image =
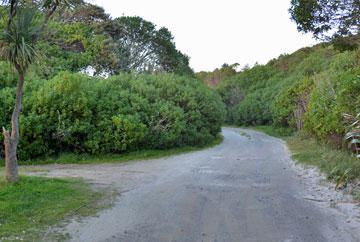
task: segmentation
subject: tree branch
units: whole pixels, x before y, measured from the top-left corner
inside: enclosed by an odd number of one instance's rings
[[[10,0],[9,17],[7,24],[7,30],[9,31],[13,20],[16,15],[17,11],[15,10],[17,10],[18,0]]]

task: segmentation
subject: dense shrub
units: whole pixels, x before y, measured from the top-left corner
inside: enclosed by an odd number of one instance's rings
[[[233,123],[241,125],[262,124],[270,123],[271,119],[271,115],[269,109],[269,104],[266,99],[273,95],[269,89],[269,83],[279,74],[272,65],[265,66],[257,65],[252,68],[244,71],[237,75],[236,75],[220,84],[217,89],[228,109],[226,123]]]
[[[313,88],[313,80],[309,78],[305,78],[294,83],[289,87],[281,91],[272,104],[272,109],[274,124],[277,126],[282,126],[294,128],[299,128],[299,124],[301,126],[303,115],[307,110],[307,107],[309,95]]]
[[[239,125],[252,125],[273,124],[279,127],[303,129],[320,140],[335,142],[339,146],[342,142],[342,138],[345,131],[345,125],[342,118],[342,113],[357,114],[360,110],[360,50],[339,52],[329,43],[323,43],[310,48],[303,48],[290,55],[282,55],[277,59],[272,60],[266,65],[259,65],[242,72],[223,82],[217,89],[227,107],[227,122]]]
[[[27,83],[25,91],[24,107],[20,122],[21,136],[19,148],[19,158],[26,159],[49,155],[54,155],[64,152],[89,153],[93,154],[104,153],[117,153],[144,148],[166,148],[189,145],[202,145],[210,142],[218,135],[225,113],[224,106],[219,95],[199,81],[170,74],[152,75],[139,75],[123,74],[106,79],[89,77],[85,75],[63,72],[46,82],[34,81]],[[13,89],[9,88],[0,89],[1,101],[2,113],[7,114],[0,119],[1,125],[8,125],[13,102]]]
[[[272,122],[272,115],[270,111],[270,103],[266,101],[268,100],[270,93],[268,89],[260,89],[259,91],[253,92],[248,95],[237,107],[235,111],[235,116],[236,124],[241,125],[259,125],[268,124]]]
[[[318,85],[311,95],[307,113],[305,115],[305,127],[307,131],[322,139],[338,137],[342,137],[345,131],[345,126],[342,117],[342,113],[356,114],[360,109],[360,68],[356,68],[336,75],[332,74],[328,80],[322,80]],[[340,143],[340,139],[336,142]]]
[[[6,87],[11,87],[15,85],[17,80],[17,75],[15,74],[16,72],[11,66],[11,65],[5,62],[1,61],[0,62],[0,89]]]
[[[311,94],[309,100],[308,109],[304,116],[304,122],[305,130],[319,138],[324,139],[329,135],[338,133],[342,133],[344,130],[342,123],[340,110],[337,108],[336,99],[336,95],[334,87],[331,82],[321,82],[314,90]]]
[[[343,112],[354,114],[354,115],[360,112],[360,66],[343,73],[338,76],[338,104],[342,111]]]

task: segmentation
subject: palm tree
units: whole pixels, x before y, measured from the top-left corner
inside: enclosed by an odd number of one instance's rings
[[[18,73],[18,80],[16,92],[16,99],[11,121],[11,133],[3,127],[5,148],[5,175],[7,180],[12,182],[18,180],[17,156],[16,158],[19,136],[19,115],[21,111],[23,87],[25,79],[25,74],[30,64],[34,62],[37,56],[37,53],[34,47],[33,40],[36,30],[34,22],[35,14],[35,9],[25,8],[18,11],[17,16],[15,20],[10,22],[7,28],[0,34],[0,56],[4,59],[8,60],[16,69]]]
[[[37,53],[35,46],[40,34],[41,34],[47,25],[48,21],[62,2],[67,3],[67,0],[24,1],[18,0],[2,0],[3,4],[8,8],[8,14],[7,25],[0,34],[0,58],[6,60],[12,64],[17,71],[18,75],[15,104],[12,115],[11,122],[11,129],[10,131],[3,128],[5,149],[5,176],[7,181],[14,182],[18,180],[17,148],[19,141],[19,116],[21,111],[23,88],[25,80],[25,74],[29,67],[37,58]],[[40,16],[41,11],[45,12],[42,22]]]

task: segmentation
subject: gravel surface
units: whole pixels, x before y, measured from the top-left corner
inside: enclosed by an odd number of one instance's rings
[[[244,242],[281,242],[302,241],[306,242],[335,241],[360,241],[359,210],[349,197],[333,190],[333,185],[326,183],[316,169],[306,169],[295,166],[283,141],[255,131],[232,128],[223,128],[224,142],[220,145],[210,149],[161,159],[133,162],[121,164],[85,165],[51,165],[44,167],[49,170],[48,175],[54,177],[83,177],[95,185],[110,186],[118,190],[120,194],[113,207],[101,212],[98,216],[72,221],[63,229],[72,236],[72,241],[122,241],[137,242],[146,241],[161,242],[165,241]]]

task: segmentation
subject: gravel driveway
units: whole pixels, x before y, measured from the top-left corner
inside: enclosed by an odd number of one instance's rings
[[[103,211],[96,217],[85,218],[81,221],[72,221],[65,229],[72,237],[73,241],[122,241],[137,242],[146,241],[161,242],[165,241],[244,242],[280,242],[303,241],[309,242],[332,241],[360,241],[360,228],[358,220],[358,211],[346,196],[334,191],[330,185],[325,183],[314,169],[303,169],[295,166],[283,141],[254,131],[232,128],[223,128],[224,142],[220,145],[210,149],[161,159],[133,162],[123,164],[47,166],[49,176],[60,177],[82,177],[95,184],[101,184],[114,187],[121,194],[112,208]]]

